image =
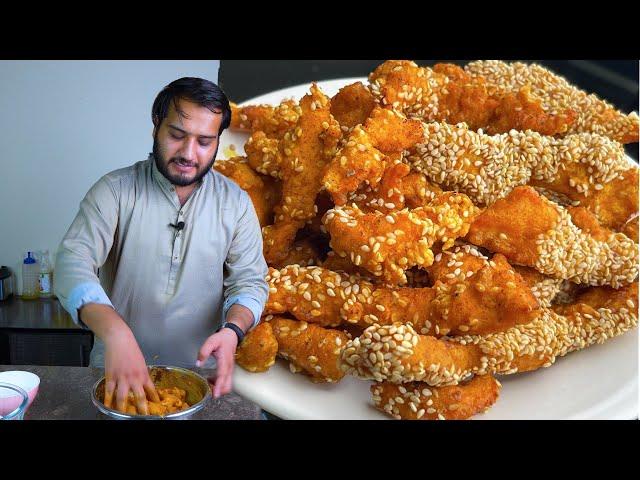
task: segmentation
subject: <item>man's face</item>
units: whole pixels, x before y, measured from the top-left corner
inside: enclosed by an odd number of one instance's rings
[[[153,134],[154,138],[153,152],[158,169],[171,183],[177,186],[187,186],[198,182],[211,168],[215,160],[219,143],[219,130],[222,120],[222,114],[213,112],[207,108],[183,99],[178,99],[178,105],[183,114],[179,114],[172,101],[167,116],[160,125],[155,126]]]

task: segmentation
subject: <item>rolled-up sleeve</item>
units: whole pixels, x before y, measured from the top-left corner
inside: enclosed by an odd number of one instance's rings
[[[56,253],[54,291],[63,306],[78,324],[84,326],[78,316],[79,308],[88,303],[98,303],[113,306],[101,285],[97,273],[99,268],[104,264],[113,244],[118,218],[118,192],[106,176],[92,186],[80,204],[79,211],[63,239]]]
[[[236,303],[244,306],[251,310],[254,316],[253,327],[258,324],[268,297],[268,286],[265,280],[268,269],[263,253],[263,245],[260,225],[255,210],[247,193],[242,190],[240,204],[240,214],[236,224],[236,229],[225,262],[223,318],[225,318],[230,307]]]

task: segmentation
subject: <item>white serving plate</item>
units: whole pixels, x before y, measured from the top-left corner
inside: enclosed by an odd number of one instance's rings
[[[638,418],[638,328],[619,337],[558,359],[552,367],[527,373],[498,377],[503,386],[498,401],[486,414],[475,415],[474,419],[629,419]],[[369,390],[370,383],[348,375],[336,384],[314,384],[303,374],[292,374],[284,360],[278,359],[268,372],[250,373],[238,366],[234,369],[234,391],[259,405],[265,410],[283,419],[387,419],[391,418],[374,408]],[[299,99],[309,92],[310,83],[279,90],[248,100],[240,105],[265,103],[275,105],[285,98]],[[228,130],[222,134],[219,150],[222,154],[232,143],[238,155],[242,155],[248,135]],[[333,96],[341,87],[357,81],[366,82],[366,78],[347,78],[316,82],[326,95]]]

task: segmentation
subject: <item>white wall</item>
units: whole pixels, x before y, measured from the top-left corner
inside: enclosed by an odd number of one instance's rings
[[[21,293],[22,253],[27,250],[49,249],[52,263],[58,245],[78,210],[79,203],[90,186],[107,172],[144,160],[152,149],[151,107],[156,96],[163,87],[175,79],[186,76],[202,77],[218,82],[219,61],[147,61],[129,60],[125,61],[0,61],[0,265],[8,265],[17,277],[15,283]]]

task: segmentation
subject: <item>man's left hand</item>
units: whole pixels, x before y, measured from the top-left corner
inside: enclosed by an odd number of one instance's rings
[[[214,398],[230,393],[232,389],[232,377],[235,360],[234,357],[237,345],[238,338],[235,332],[227,327],[223,329],[207,338],[207,339],[199,350],[197,366],[200,366],[211,354],[216,358],[217,368],[216,376],[213,391]]]

